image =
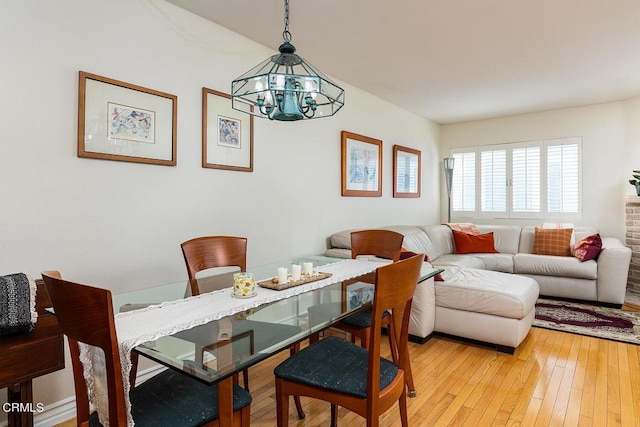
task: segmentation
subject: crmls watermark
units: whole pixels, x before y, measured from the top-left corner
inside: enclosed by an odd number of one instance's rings
[[[44,411],[44,403],[24,403],[14,402],[12,403],[4,403],[2,406],[2,410],[7,413],[15,412],[20,413],[24,413],[28,412],[33,413],[40,413]]]

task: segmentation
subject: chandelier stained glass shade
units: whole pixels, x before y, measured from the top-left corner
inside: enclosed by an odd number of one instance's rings
[[[291,35],[288,30],[289,21],[288,12],[288,0],[285,0],[285,29],[283,33],[283,43],[279,48],[279,53],[268,58],[232,82],[232,108],[257,116],[282,121],[292,121],[332,116],[344,105],[344,90],[333,82],[325,75],[295,53],[295,47],[290,43]]]

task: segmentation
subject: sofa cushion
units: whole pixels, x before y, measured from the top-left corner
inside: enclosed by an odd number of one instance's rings
[[[435,226],[425,226],[421,227],[426,233],[433,245],[433,253],[430,253],[431,258],[435,260],[443,255],[451,254],[455,253],[455,250],[451,228],[445,225],[437,225]]]
[[[559,229],[544,229],[536,227],[534,234],[534,240],[532,254],[560,256],[571,256],[571,247],[570,242],[573,232],[573,228]]]
[[[494,246],[494,241],[493,232],[482,234],[478,234],[476,235],[458,231],[452,230],[454,240],[456,249],[456,254],[483,253],[498,253]]]
[[[331,248],[351,249],[351,232],[361,230],[359,229],[350,229],[335,233],[330,236],[330,242]]]
[[[501,225],[478,225],[478,227],[482,233],[494,232],[494,244],[497,251],[501,253],[517,254],[518,252],[520,242],[521,226]]]
[[[481,257],[477,256],[478,254],[465,254],[461,255],[451,254],[446,254],[448,255],[443,255],[434,260],[433,261],[434,266],[441,268],[446,267],[461,267],[482,269],[486,269],[485,264]]]
[[[574,257],[563,257],[542,255],[526,254],[516,254],[514,257],[514,272],[517,274],[530,274],[546,276],[563,277],[583,279],[597,279],[597,264],[594,260],[583,262]]]
[[[458,255],[454,254],[448,255],[443,255],[432,263],[438,267],[455,266],[459,267],[476,268],[494,271],[498,271],[508,273],[513,273],[514,269],[513,254],[504,254],[497,253],[493,254],[466,254]]]
[[[530,313],[538,297],[539,289],[537,282],[531,278],[498,272],[474,269],[452,267],[445,270],[443,274],[445,281],[435,283],[436,306],[517,319],[522,319]]]
[[[417,253],[423,253],[428,255],[432,258],[436,258],[434,246],[425,232],[421,227],[404,225],[396,225],[392,226],[376,227],[382,229],[394,231],[404,235],[403,246],[410,251]],[[334,249],[351,249],[351,232],[364,229],[350,229],[332,234],[329,238],[329,250]]]

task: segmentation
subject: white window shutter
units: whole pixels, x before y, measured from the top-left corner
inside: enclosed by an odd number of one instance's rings
[[[497,213],[507,214],[507,149],[497,149],[495,150],[482,150],[480,153],[480,213],[494,213],[493,217]],[[501,217],[506,215],[497,215]]]
[[[475,213],[476,209],[476,154],[474,150],[470,152],[459,152],[452,155],[455,160],[452,184],[451,209],[453,213],[463,214],[468,213]]]
[[[580,212],[580,148],[578,142],[563,143],[557,144],[553,142],[549,142],[546,149],[547,154],[546,158],[547,168],[547,213],[551,215],[558,214],[576,214]]]
[[[541,214],[541,145],[526,145],[512,149],[512,185],[511,189],[512,199],[512,211],[515,216],[525,216],[526,213],[533,214]]]

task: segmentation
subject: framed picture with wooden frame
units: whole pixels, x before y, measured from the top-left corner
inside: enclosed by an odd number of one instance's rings
[[[393,145],[393,197],[400,198],[420,198],[421,171],[421,152],[418,150],[397,145]]]
[[[342,196],[377,197],[381,197],[382,193],[382,141],[380,140],[345,131],[342,131],[341,138],[341,166]]]
[[[230,95],[225,93],[203,87],[202,94],[202,168],[209,168],[249,172],[253,172],[253,116],[233,109]]]
[[[79,71],[79,82],[77,156],[82,157],[173,166],[177,164],[177,96],[155,90],[86,72]]]

